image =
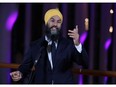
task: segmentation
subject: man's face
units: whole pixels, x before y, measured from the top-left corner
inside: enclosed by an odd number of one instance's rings
[[[51,33],[51,35],[57,35],[59,32],[61,28],[61,24],[62,24],[60,17],[56,15],[56,16],[51,17],[48,22],[48,26],[47,24],[48,29],[51,29],[49,30]]]

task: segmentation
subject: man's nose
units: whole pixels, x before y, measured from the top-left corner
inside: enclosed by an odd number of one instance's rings
[[[54,22],[54,26],[57,26],[57,22]]]

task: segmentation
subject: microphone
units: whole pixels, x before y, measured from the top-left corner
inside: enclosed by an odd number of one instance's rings
[[[44,39],[41,43],[41,47],[42,47],[46,48],[48,44],[49,43],[45,40]]]
[[[34,76],[33,73],[35,69],[35,67],[39,60],[41,56],[42,52],[43,49],[46,48],[47,48],[48,42],[45,40],[43,40],[40,45],[41,45],[41,47],[39,51],[39,53],[36,59],[35,60],[31,70],[32,70],[30,76],[29,77],[28,84],[32,82]]]
[[[47,48],[48,42],[45,40],[43,40],[40,45],[41,45],[41,47],[39,51],[39,54],[34,62],[34,67],[36,65],[41,55],[43,49],[46,48]]]
[[[41,54],[43,49],[47,47],[48,43],[46,40],[43,40],[41,43],[41,47],[39,51],[39,54],[34,62],[33,66],[35,67],[35,66],[40,58]]]

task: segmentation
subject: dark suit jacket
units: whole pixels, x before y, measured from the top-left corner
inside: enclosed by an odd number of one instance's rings
[[[71,70],[72,68],[73,62],[75,62],[80,65],[81,65],[86,68],[88,67],[88,57],[86,52],[83,47],[82,49],[82,53],[79,53],[75,47],[73,41],[67,39],[62,37],[59,38],[57,49],[55,61],[53,61],[53,67],[54,67],[52,71],[51,67],[50,62],[49,62],[47,53],[46,48],[43,44],[43,41],[45,41],[44,37],[43,37],[38,40],[32,43],[29,50],[26,54],[23,62],[20,66],[18,70],[22,72],[24,77],[25,76],[26,76],[32,67],[34,62],[38,57],[39,55],[40,57],[36,65],[35,66],[34,77],[32,83],[45,84],[43,83],[50,84],[51,84],[53,79],[55,85],[56,84],[68,84],[75,83],[74,79],[73,78],[73,74]],[[42,49],[42,50],[39,49],[43,48]]]

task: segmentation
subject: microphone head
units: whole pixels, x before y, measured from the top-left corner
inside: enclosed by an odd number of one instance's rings
[[[46,40],[43,40],[41,44],[42,46],[47,47],[48,43]]]
[[[35,60],[35,63],[39,62],[37,61],[39,60]]]

